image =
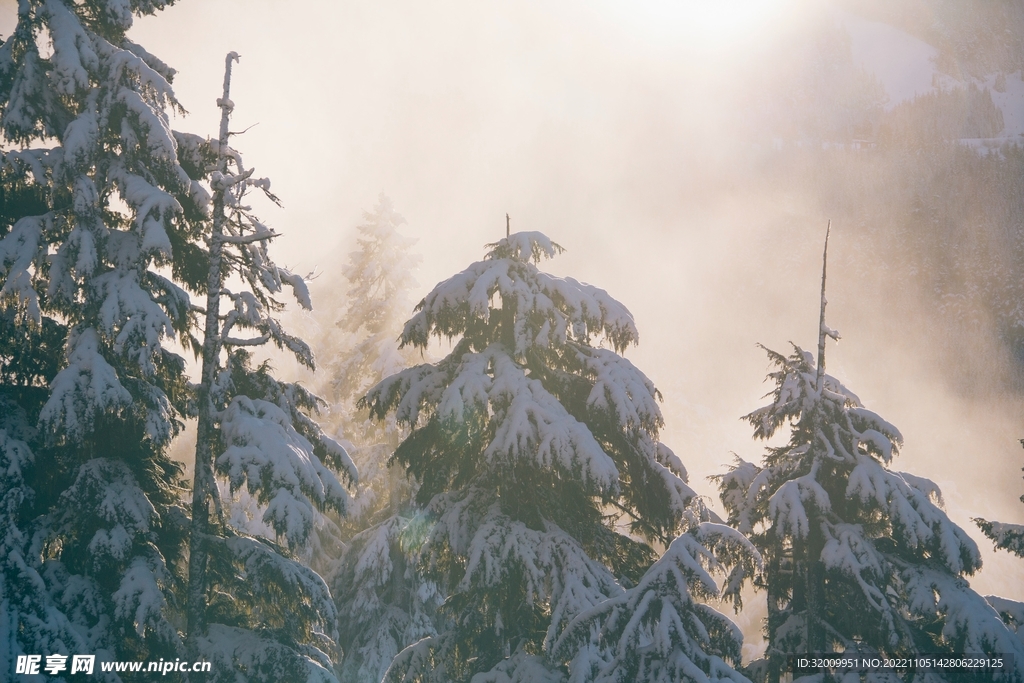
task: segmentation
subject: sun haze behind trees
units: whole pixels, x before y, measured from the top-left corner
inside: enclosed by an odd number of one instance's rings
[[[356,405],[359,398],[380,381],[422,360],[422,353],[410,346],[399,348],[403,324],[413,308],[411,292],[416,285],[414,274],[421,258],[412,251],[416,241],[399,231],[406,222],[383,192],[373,210],[366,212],[357,228],[356,247],[344,264],[329,273],[341,272],[349,285],[323,294],[333,318],[320,332],[317,353],[323,360],[315,385],[330,404],[329,423],[344,440],[360,472],[360,484],[349,506],[349,515],[340,521],[345,547],[332,565],[328,577],[339,612],[339,642],[345,654],[338,668],[341,681],[380,682],[392,660],[406,645],[436,634],[436,608],[443,598],[436,583],[426,578],[418,565],[419,549],[427,524],[415,499],[416,486],[399,467],[389,467],[390,458],[409,431],[392,416],[382,422],[370,419],[369,410]]]

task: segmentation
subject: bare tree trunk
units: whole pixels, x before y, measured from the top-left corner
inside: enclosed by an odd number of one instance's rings
[[[767,569],[767,648],[766,655],[768,662],[768,669],[765,683],[780,683],[782,664],[782,657],[778,650],[775,635],[782,622],[779,606],[783,598],[782,592],[779,588],[784,561],[782,539],[777,539],[773,533],[769,535],[770,543],[775,547],[770,551]]]
[[[825,652],[825,636],[823,628],[824,604],[824,567],[821,558],[825,543],[824,534],[821,526],[824,522],[817,514],[813,514],[811,521],[804,567],[806,584],[806,643],[810,653],[816,654]],[[816,389],[820,397],[824,389],[826,337],[837,339],[839,334],[827,327],[825,320],[826,298],[827,251],[831,224],[829,220],[826,234],[823,255],[820,308],[818,351],[816,374]]]
[[[229,98],[232,62],[239,58],[233,51],[226,56],[223,97],[217,102],[222,111],[219,135],[217,170],[221,174],[213,179],[213,223],[209,243],[210,260],[201,377],[198,400],[198,428],[195,459],[190,537],[189,578],[187,601],[187,639],[189,650],[195,651],[197,638],[206,631],[206,573],[209,550],[207,542],[210,524],[210,505],[217,496],[213,468],[216,446],[219,439],[216,422],[216,411],[211,393],[220,365],[221,340],[219,308],[223,275],[222,268],[223,233],[225,220],[225,185],[222,178],[227,172],[226,150],[228,143],[229,118],[233,105]]]

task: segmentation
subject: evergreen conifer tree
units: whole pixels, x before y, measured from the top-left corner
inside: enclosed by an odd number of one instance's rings
[[[696,563],[691,553],[700,536],[685,541],[650,575],[644,575],[656,558],[651,543],[668,544],[704,514],[678,458],[657,439],[662,420],[655,386],[620,353],[638,337],[631,313],[600,288],[542,273],[536,264],[562,250],[539,232],[516,233],[492,245],[486,259],[434,287],[405,326],[401,343],[424,349],[433,335],[457,340],[452,352],[438,363],[417,365],[380,382],[363,401],[377,420],[392,414],[412,430],[393,456],[418,482],[417,500],[426,508],[430,524],[421,552],[423,568],[446,595],[438,634],[407,647],[391,662],[386,681],[561,681],[579,646],[591,653],[576,680],[615,666],[615,643],[562,636],[574,618],[603,617],[600,605],[636,586],[642,606],[627,598],[606,609],[635,612],[644,629],[651,629],[650,600],[662,600],[668,615],[670,603],[687,622],[685,633],[673,630],[659,653],[642,652],[647,659],[693,653],[692,667],[719,679],[719,660],[738,655],[738,632],[721,626],[728,622],[691,603],[686,587],[699,581],[695,572],[668,570],[676,561]],[[624,658],[644,648],[633,642]],[[681,638],[693,638],[683,648],[673,649]],[[669,586],[667,574],[684,579]]]
[[[188,284],[188,243],[210,197],[189,175],[178,158],[179,139],[170,129],[166,110],[177,105],[169,84],[173,71],[125,36],[135,14],[156,12],[166,1],[65,3],[58,0],[28,0],[19,4],[17,26],[0,48],[0,127],[5,145],[0,168],[4,199],[0,233],[0,367],[0,433],[3,501],[0,540],[0,678],[13,680],[17,656],[95,654],[101,659],[173,659],[184,654],[179,630],[188,520],[179,500],[185,491],[179,466],[167,457],[167,444],[178,430],[189,401],[183,359],[164,345],[189,327],[189,297],[165,272]],[[60,680],[69,675],[69,660],[65,668],[26,678]],[[117,674],[99,672],[96,679],[118,680]]]
[[[373,211],[364,213],[364,221],[358,228],[357,246],[340,272],[349,282],[339,320],[324,337],[326,381],[321,381],[322,392],[331,403],[335,428],[346,437],[347,446],[360,471],[360,486],[341,525],[347,543],[334,567],[332,584],[339,612],[339,642],[345,654],[338,669],[341,681],[379,682],[395,655],[406,646],[436,633],[434,618],[439,597],[437,586],[418,571],[417,552],[423,527],[414,498],[414,485],[401,469],[387,464],[408,429],[398,425],[393,415],[382,422],[371,420],[367,409],[355,406],[358,398],[379,381],[414,364],[416,353],[411,347],[400,349],[398,339],[412,304],[409,294],[415,283],[412,275],[420,259],[409,251],[415,242],[398,231],[405,219],[395,211],[391,200],[382,193]]]
[[[195,147],[196,157],[216,160],[208,176],[213,193],[211,229],[208,239],[205,320],[200,384],[197,388],[198,424],[189,557],[188,632],[190,651],[212,661],[223,680],[272,681],[287,680],[334,681],[333,660],[337,635],[334,603],[323,579],[293,556],[308,542],[324,509],[344,514],[348,493],[325,462],[354,483],[357,471],[343,448],[310,417],[324,402],[299,385],[277,381],[268,362],[254,366],[250,349],[272,344],[291,353],[312,370],[313,356],[306,343],[284,331],[277,317],[285,305],[277,298],[287,285],[304,308],[312,308],[304,279],[274,264],[267,250],[275,234],[252,214],[245,195],[256,188],[275,201],[268,179],[253,179],[253,170],[245,168],[237,151],[228,147],[231,65],[239,56],[230,52],[226,62],[219,140]],[[244,534],[226,522],[214,472],[226,477],[232,494],[243,487],[263,507],[262,522],[274,530],[274,539]]]
[[[770,404],[744,417],[753,425],[755,438],[768,439],[787,426],[792,430],[787,444],[768,449],[761,465],[739,460],[729,473],[719,478],[721,498],[729,514],[729,522],[751,538],[765,559],[766,571],[757,584],[768,598],[766,674],[769,681],[778,681],[786,655],[833,652],[904,657],[920,654],[1013,654],[1015,661],[1008,680],[1019,680],[1024,669],[1020,645],[985,600],[971,589],[966,578],[982,566],[977,544],[942,512],[939,487],[923,478],[889,468],[903,441],[897,428],[863,406],[857,396],[824,371],[825,340],[839,336],[825,324],[825,274],[823,269],[818,359],[796,346],[789,357],[767,349],[774,370],[767,378],[774,384]]]
[[[371,420],[366,409],[359,409],[355,403],[366,391],[383,379],[413,365],[418,354],[411,348],[399,348],[399,340],[405,319],[412,310],[411,290],[417,285],[413,275],[421,257],[410,252],[415,241],[398,230],[407,221],[395,211],[391,199],[381,193],[373,212],[364,212],[364,222],[358,226],[357,250],[350,253],[348,262],[340,269],[348,284],[340,317],[324,337],[319,355],[324,358],[320,392],[332,405],[332,424],[352,445],[351,454],[361,472],[361,485],[350,507],[349,522],[366,526],[365,521],[376,522],[398,513],[408,513],[412,494],[404,473],[388,470],[387,461],[407,433],[392,416],[382,422]]]

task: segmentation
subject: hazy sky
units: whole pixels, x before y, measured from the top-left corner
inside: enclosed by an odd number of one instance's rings
[[[763,64],[785,59],[789,37],[827,9],[813,0],[454,1],[427,3],[404,0],[361,1],[183,0],[165,12],[139,21],[131,37],[178,70],[174,89],[190,115],[174,127],[202,134],[215,133],[225,52],[241,53],[232,84],[233,131],[258,124],[234,142],[259,175],[269,176],[285,207],[263,215],[284,236],[275,244],[279,262],[303,272],[319,268],[321,288],[338,277],[337,250],[382,190],[392,197],[423,255],[417,298],[437,282],[483,256],[483,245],[504,236],[506,211],[515,230],[541,230],[568,249],[549,268],[606,289],[634,312],[642,343],[627,355],[662,388],[666,423],[664,439],[683,459],[699,492],[714,493],[705,476],[721,471],[733,452],[755,460],[762,450],[739,417],[761,405],[767,362],[758,342],[783,351],[790,339],[810,349],[816,342],[821,240],[827,219],[808,188],[772,195],[755,188],[756,159],[772,141],[751,137]],[[906,309],[889,307],[883,281],[855,268],[839,268],[829,283],[829,321],[844,337],[829,348],[828,368],[878,413],[901,428],[907,443],[895,467],[934,479],[945,492],[948,511],[984,548],[986,568],[973,583],[979,590],[1024,599],[1024,561],[992,552],[969,516],[1024,523],[1021,474],[1024,401],[1007,395],[963,396],[953,389],[929,343],[928,323],[905,325]],[[1000,350],[983,336],[975,341],[983,372],[1002,373]],[[850,225],[833,224],[832,254],[852,248]],[[0,32],[7,33],[14,8],[13,0],[1,0]]]

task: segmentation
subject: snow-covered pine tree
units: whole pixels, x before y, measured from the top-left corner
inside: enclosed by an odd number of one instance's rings
[[[638,337],[628,310],[599,288],[541,272],[536,264],[562,249],[539,232],[513,234],[493,245],[486,258],[433,288],[403,331],[402,344],[424,349],[432,336],[457,339],[452,352],[438,363],[417,365],[382,381],[363,400],[377,420],[391,415],[413,430],[397,449],[395,458],[419,484],[417,499],[427,510],[430,524],[422,550],[422,565],[445,595],[440,633],[407,647],[393,660],[386,677],[388,681],[562,681],[575,646],[554,647],[573,618],[582,618],[607,600],[621,598],[625,585],[641,591],[640,605],[627,598],[609,607],[607,613],[631,611],[647,630],[655,619],[645,607],[668,594],[686,622],[685,633],[665,638],[666,647],[691,636],[692,665],[718,679],[718,660],[737,655],[737,632],[722,633],[721,620],[689,601],[683,587],[700,579],[679,568],[674,555],[645,575],[656,558],[650,542],[668,543],[703,513],[699,500],[687,485],[681,461],[657,439],[662,418],[654,385],[620,353]],[[588,642],[582,646],[592,653],[576,680],[590,680],[590,672],[614,666],[616,643]],[[623,656],[674,656],[686,648],[652,654],[640,643],[630,641]],[[682,555],[692,550],[686,540],[676,548]],[[683,580],[667,585],[669,575]]]
[[[274,681],[286,680],[335,681],[333,666],[337,628],[334,603],[324,579],[294,558],[295,550],[308,542],[324,509],[344,513],[348,495],[329,465],[354,483],[357,471],[343,448],[310,417],[324,402],[299,385],[277,381],[268,362],[254,366],[250,349],[272,344],[288,351],[312,370],[313,355],[304,341],[285,332],[277,317],[285,305],[277,298],[286,285],[307,310],[311,304],[304,278],[274,264],[267,249],[275,234],[256,218],[247,204],[247,192],[257,188],[275,202],[268,179],[256,179],[229,142],[231,65],[239,57],[232,52],[226,58],[223,96],[217,101],[222,111],[219,140],[212,142],[191,141],[196,166],[207,170],[214,199],[205,255],[208,266],[201,377],[197,401],[198,424],[190,542],[188,601],[188,636],[191,653],[214,664],[219,680]],[[275,540],[244,534],[226,523],[214,472],[228,478],[231,493],[243,488],[263,507],[262,521],[275,531]],[[201,166],[202,159],[213,159],[213,166]]]
[[[975,517],[974,521],[984,534],[993,541],[996,549],[1006,550],[1020,557],[1024,557],[1024,525],[990,521]],[[1024,603],[997,596],[986,596],[986,600],[998,611],[1006,624],[1024,641]],[[1024,447],[1024,438],[1020,442]],[[1024,503],[1024,494],[1020,499]]]
[[[897,428],[863,406],[857,396],[824,371],[825,337],[839,338],[825,323],[825,271],[823,266],[818,360],[797,346],[789,357],[766,349],[775,370],[767,376],[774,384],[770,404],[745,416],[757,439],[769,439],[785,426],[791,429],[788,444],[768,449],[760,466],[740,459],[728,473],[719,477],[720,493],[731,523],[750,537],[765,559],[766,571],[755,585],[768,593],[767,658],[752,670],[777,683],[786,655],[840,651],[899,657],[925,653],[1014,654],[1016,667],[1007,680],[1020,680],[1024,671],[1023,649],[985,600],[971,589],[966,578],[982,565],[975,542],[942,512],[940,490],[930,480],[888,468],[903,441]]]
[[[334,568],[332,585],[340,615],[338,640],[345,654],[338,670],[341,681],[379,682],[395,655],[406,646],[436,633],[433,620],[439,598],[436,585],[418,572],[417,553],[423,528],[414,497],[414,485],[400,468],[387,466],[390,458],[408,431],[391,416],[382,422],[371,420],[367,409],[356,407],[356,400],[379,381],[414,364],[417,353],[410,347],[399,349],[399,335],[412,306],[410,291],[416,284],[412,276],[421,258],[410,251],[414,241],[398,231],[405,219],[395,211],[392,201],[382,193],[373,211],[364,213],[364,222],[358,226],[357,248],[340,271],[349,282],[339,320],[324,336],[320,357],[326,359],[322,392],[331,403],[334,427],[345,436],[360,473],[360,486],[349,507],[350,515],[341,523],[347,544]]]
[[[189,297],[166,273],[188,283],[188,241],[209,197],[180,164],[177,139],[169,127],[167,109],[177,106],[169,83],[174,71],[125,36],[136,13],[153,13],[168,3],[162,1],[69,3],[58,0],[26,0],[18,4],[17,26],[0,48],[0,126],[4,143],[0,168],[4,199],[0,233],[0,367],[0,454],[3,503],[0,534],[0,678],[13,680],[15,658],[22,654],[97,654],[100,659],[171,659],[184,654],[178,629],[183,582],[187,516],[179,503],[184,490],[179,467],[165,452],[188,402],[184,360],[165,346],[165,341],[188,330]],[[96,672],[97,679],[118,680],[117,674]],[[67,670],[47,680],[62,680]]]

